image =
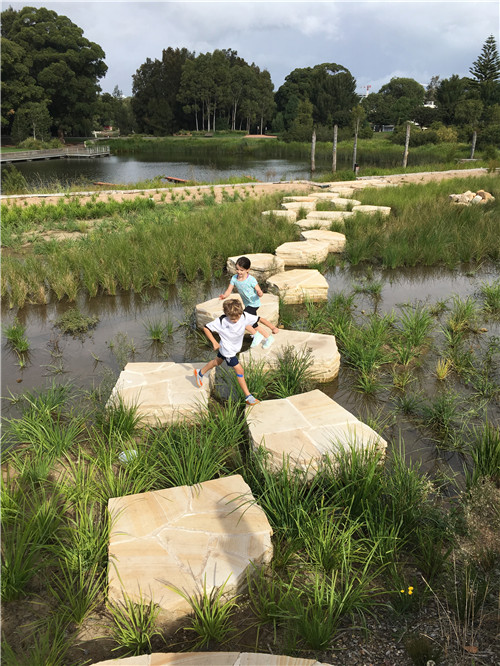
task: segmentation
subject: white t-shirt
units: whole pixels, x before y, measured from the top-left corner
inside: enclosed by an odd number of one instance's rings
[[[206,326],[210,331],[219,333],[220,339],[220,347],[219,351],[222,356],[227,358],[235,356],[241,349],[246,326],[251,326],[258,321],[258,316],[249,314],[244,312],[238,321],[233,323],[227,316],[223,315],[208,323]]]

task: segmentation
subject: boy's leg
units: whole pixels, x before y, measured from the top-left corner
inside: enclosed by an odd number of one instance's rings
[[[194,372],[197,384],[200,388],[203,384],[203,376],[208,372],[215,367],[219,366],[223,362],[223,358],[217,357],[210,361],[200,370],[195,369]]]
[[[238,364],[233,366],[235,371],[238,383],[244,394],[246,401],[250,396],[253,400],[247,404],[257,404],[259,401],[255,399],[249,391],[246,382],[244,378],[244,373],[243,368],[239,362]]]

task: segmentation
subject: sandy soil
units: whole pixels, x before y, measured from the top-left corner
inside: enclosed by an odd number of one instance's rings
[[[171,202],[173,193],[177,199],[183,196],[185,200],[197,200],[214,192],[218,203],[222,200],[224,192],[231,197],[238,191],[243,197],[247,191],[249,196],[256,197],[277,192],[290,193],[306,193],[312,191],[320,191],[320,187],[326,187],[326,183],[313,183],[309,181],[302,180],[296,181],[273,183],[266,183],[262,182],[249,184],[178,187],[167,187],[162,189],[140,190],[107,190],[66,194],[1,196],[1,203],[23,205],[39,204],[43,202],[47,204],[56,204],[61,198],[78,197],[82,204],[94,197],[98,201],[107,201],[112,198],[118,201],[132,200],[138,196],[147,197],[159,202]],[[355,181],[335,182],[333,186],[363,188],[378,183],[385,183],[389,185],[411,183],[422,183],[460,177],[475,177],[485,175],[488,170],[476,168],[406,174],[399,174],[373,178],[359,178]]]

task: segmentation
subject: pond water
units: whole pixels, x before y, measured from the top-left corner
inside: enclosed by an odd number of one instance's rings
[[[16,315],[25,326],[30,348],[27,366],[21,370],[14,354],[3,339],[2,398],[55,382],[69,382],[88,390],[104,381],[114,384],[124,360],[157,362],[163,360],[178,362],[192,362],[212,359],[212,351],[194,325],[194,306],[218,295],[227,287],[227,277],[206,283],[179,283],[160,294],[156,289],[140,294],[126,292],[113,296],[102,295],[92,299],[81,297],[76,305],[85,314],[99,316],[97,328],[80,339],[64,335],[54,326],[56,318],[76,304],[63,302],[39,306],[27,306],[17,312],[2,308],[3,326],[10,324]],[[496,265],[483,265],[475,271],[426,268],[385,271],[373,269],[372,279],[383,283],[379,299],[359,292],[356,296],[356,314],[360,317],[375,312],[382,314],[399,308],[404,304],[420,302],[431,305],[455,296],[477,296],[482,282],[490,283],[500,278],[500,267]],[[461,462],[457,455],[440,453],[411,423],[401,419],[397,425],[405,444],[407,455],[422,461],[426,470],[437,470],[445,462],[461,470]],[[360,418],[373,408],[373,401],[351,390],[352,380],[349,370],[341,366],[341,372],[334,382],[318,386],[340,404]],[[329,294],[352,292],[353,285],[362,283],[366,273],[363,268],[338,268],[325,274],[330,286]],[[146,322],[161,319],[173,322],[173,334],[163,346],[147,340]],[[418,377],[419,386],[431,392],[437,389],[437,380],[423,370]],[[500,323],[489,322],[487,336],[500,336]],[[16,409],[4,400],[4,416]],[[375,408],[384,410],[386,398],[380,397]],[[493,418],[500,419],[500,407]],[[294,306],[299,317],[300,306]],[[434,368],[437,354],[433,355]]]
[[[225,157],[217,156],[192,158],[181,161],[170,161],[158,154],[147,153],[143,155],[135,153],[134,155],[120,156],[114,155],[95,159],[77,158],[15,163],[15,167],[23,174],[30,186],[37,186],[57,179],[62,183],[70,183],[84,178],[89,181],[99,181],[117,184],[130,184],[162,176],[168,176],[200,182],[212,182],[228,180],[232,176],[248,175],[258,180],[269,182],[298,179],[310,179],[311,175],[308,163],[283,159],[257,159],[249,157],[235,156]]]

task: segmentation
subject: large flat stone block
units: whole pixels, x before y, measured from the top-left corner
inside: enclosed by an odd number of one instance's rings
[[[251,266],[249,271],[258,281],[267,279],[269,277],[274,274],[284,270],[284,261],[275,255],[268,253],[257,253],[253,254],[248,254],[244,255],[250,260]],[[226,265],[227,271],[232,275],[236,273],[236,263],[241,255],[229,257]]]
[[[345,250],[346,238],[344,234],[323,229],[315,229],[311,230],[306,230],[301,232],[301,238],[307,241],[315,240],[328,243],[328,251],[332,253],[340,253]]]
[[[297,218],[297,210],[269,210],[267,211],[263,211],[262,214],[264,216],[283,217],[291,222],[295,222]]]
[[[311,195],[291,196],[284,196],[282,200],[284,203],[297,202],[312,202],[316,200],[317,196],[312,194]]]
[[[264,565],[272,559],[271,527],[263,510],[255,503],[251,490],[239,474],[228,477],[207,481],[194,486],[183,486],[110,499],[107,506],[113,521],[109,546],[109,601],[120,601],[125,593],[131,600],[152,599],[174,619],[184,615],[190,611],[190,606],[171,586],[175,586],[189,596],[199,595],[206,583],[207,594],[225,584],[225,594],[232,595],[245,587],[247,569],[251,564]]]
[[[355,205],[352,209],[353,213],[359,212],[360,213],[373,215],[379,213],[385,216],[389,215],[391,211],[391,207],[386,206],[366,205]]]
[[[301,202],[296,202],[282,203],[281,205],[282,209],[287,210],[291,210],[298,211],[301,209],[308,211],[316,210],[316,201],[303,201]]]
[[[218,652],[200,652],[178,653],[153,653],[149,655],[142,655],[135,657],[127,657],[99,662],[96,666],[329,666],[325,663],[322,664],[314,659],[294,658],[288,656],[260,653]]]
[[[316,218],[309,218],[307,217],[296,221],[295,223],[301,230],[318,229],[330,229],[332,223],[332,219]],[[340,224],[344,224],[343,217],[339,217],[337,221],[342,223]]]
[[[217,297],[205,302],[197,305],[195,309],[197,328],[202,329],[208,323],[223,314],[223,300]],[[261,306],[258,310],[258,316],[262,316],[272,324],[277,326],[279,318],[279,297],[272,293],[265,293],[261,298]],[[233,293],[227,299],[235,298],[241,301],[241,297],[233,289]]]
[[[351,206],[360,205],[361,203],[360,201],[350,198],[344,198],[339,196],[332,199],[332,203],[336,205],[335,206],[337,210],[345,210]]]
[[[338,210],[340,211],[312,211],[307,214],[307,220],[327,220],[331,222],[334,221],[344,221],[345,219],[354,215],[354,212],[349,211]],[[300,220],[295,223],[299,224]]]
[[[308,300],[314,302],[327,300],[328,296],[328,283],[324,276],[316,269],[301,269],[299,268],[274,275],[268,278],[266,282],[270,291],[274,294],[278,295],[286,304],[294,304],[303,303]]]
[[[260,346],[249,349],[239,355],[240,362],[244,367],[250,364],[263,364],[264,369],[269,369],[279,365],[279,358],[287,347],[293,347],[296,353],[301,355],[310,350],[310,359],[312,363],[310,369],[312,377],[319,382],[328,382],[333,380],[338,374],[340,366],[340,355],[337,348],[335,336],[304,331],[297,331],[282,329],[274,337],[274,344],[267,350]]]
[[[286,266],[307,266],[312,263],[320,263],[326,259],[329,251],[329,244],[318,240],[305,240],[294,242],[286,242],[276,248],[275,252],[277,257],[281,259]]]
[[[127,406],[137,405],[139,414],[145,424],[167,424],[179,421],[190,421],[195,419],[201,414],[208,413],[208,402],[211,385],[209,375],[209,381],[204,383],[202,388],[197,387],[194,377],[194,369],[202,368],[205,363],[180,363],[168,362],[146,363],[128,363],[120,374],[117,382],[111,393],[108,405],[120,397]]]
[[[385,451],[387,444],[376,432],[319,390],[309,392],[283,399],[264,401],[248,410],[247,417],[251,441],[254,448],[263,447],[270,455],[269,462],[273,468],[278,469],[282,466],[284,459],[290,461],[290,466],[306,470],[312,475],[320,467],[325,455],[333,457],[343,449],[355,448],[359,450],[370,448]]]

